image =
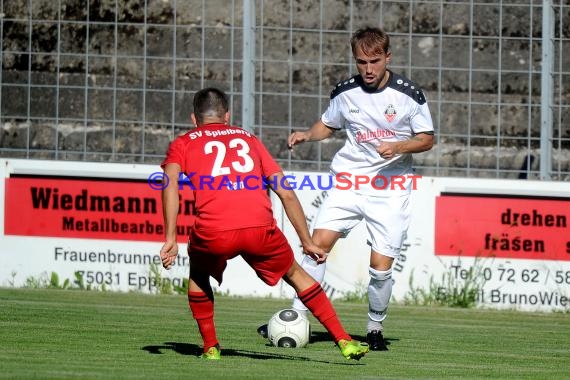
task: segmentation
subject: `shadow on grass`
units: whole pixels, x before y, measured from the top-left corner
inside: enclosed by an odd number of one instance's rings
[[[222,357],[246,357],[251,359],[266,360],[281,360],[304,361],[316,362],[328,364],[341,365],[364,365],[364,363],[357,363],[354,361],[343,363],[333,361],[317,360],[311,358],[305,357],[273,353],[266,353],[244,350],[238,350],[227,348],[222,348]],[[202,354],[202,347],[194,344],[174,342],[166,342],[161,345],[148,345],[141,348],[151,354],[163,354],[163,350],[171,350],[179,354],[184,355],[198,356]]]
[[[316,331],[318,332],[312,331],[310,341],[310,343],[325,342],[330,341],[332,344],[332,341],[331,337],[328,332]],[[366,336],[352,335],[351,335],[353,339],[360,340],[358,341],[366,342],[367,340]],[[384,337],[387,346],[391,346],[391,342],[395,342],[400,340],[396,338],[390,338]]]

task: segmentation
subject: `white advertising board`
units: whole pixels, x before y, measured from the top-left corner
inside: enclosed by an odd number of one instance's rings
[[[570,310],[570,183],[557,182],[423,177],[417,181],[417,189],[412,192],[413,211],[411,225],[400,257],[393,266],[394,298],[400,301],[422,298],[421,293],[442,297],[469,287],[479,289],[476,296],[480,307],[534,311]],[[338,298],[349,292],[365,292],[369,280],[368,273],[370,248],[367,244],[366,230],[362,221],[346,238],[340,239],[329,256],[323,285],[331,299]],[[318,183],[329,183],[319,178],[324,173],[288,173],[297,179],[296,191],[304,208],[309,225],[313,222],[328,192]],[[288,238],[295,246],[297,259],[302,260],[299,240],[282,212],[278,217]]]

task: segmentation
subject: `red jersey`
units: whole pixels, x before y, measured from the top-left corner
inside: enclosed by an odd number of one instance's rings
[[[196,228],[220,231],[271,225],[275,222],[264,179],[282,170],[263,145],[254,135],[243,129],[222,124],[208,124],[192,130],[177,138],[170,144],[166,158],[162,163],[161,168],[170,163],[179,164],[182,172],[188,177],[179,181],[179,188],[183,191],[195,191],[195,202]]]

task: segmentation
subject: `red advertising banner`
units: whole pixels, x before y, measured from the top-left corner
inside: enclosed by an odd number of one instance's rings
[[[5,235],[34,236],[117,240],[164,241],[164,229],[162,215],[161,191],[153,189],[145,182],[133,182],[106,180],[17,177],[5,179],[5,212],[4,229]],[[181,191],[180,208],[177,224],[179,242],[186,242],[189,230],[193,222],[193,193]]]
[[[561,199],[510,197],[479,195],[443,195],[436,197],[435,236],[435,254],[445,256],[497,257],[501,258],[570,261],[570,199]]]

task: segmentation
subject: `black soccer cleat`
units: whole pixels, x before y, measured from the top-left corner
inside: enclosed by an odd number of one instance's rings
[[[257,330],[257,333],[264,338],[268,338],[268,325],[266,324],[259,326]]]
[[[376,330],[372,331],[367,333],[367,340],[369,347],[371,351],[387,351],[388,349],[386,342],[383,336],[382,331]]]

